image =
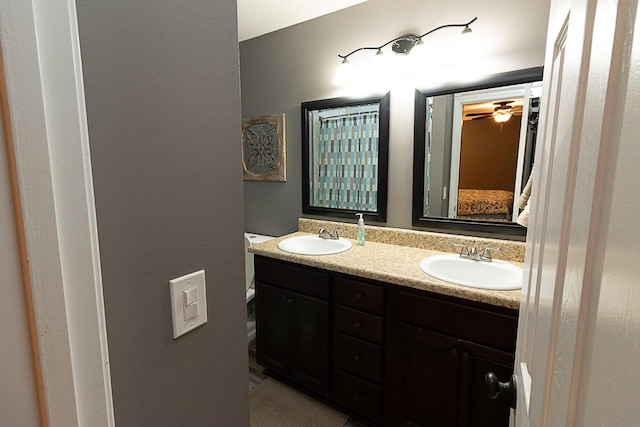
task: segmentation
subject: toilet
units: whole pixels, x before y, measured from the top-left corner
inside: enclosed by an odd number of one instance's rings
[[[247,250],[253,244],[261,243],[275,238],[275,237],[250,233],[244,233],[245,257],[246,294],[247,308],[247,326],[248,342],[251,342],[255,337],[255,313],[254,304],[255,288],[254,255]]]

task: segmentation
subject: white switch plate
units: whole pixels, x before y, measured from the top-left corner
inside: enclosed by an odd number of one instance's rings
[[[204,270],[195,272],[169,281],[170,288],[173,334],[174,339],[207,322],[205,274]],[[195,287],[196,289],[195,300],[190,296],[189,301],[193,301],[191,306],[187,306],[187,298],[185,298],[185,291],[189,291]],[[197,315],[193,317],[185,316],[187,309],[190,315],[197,309]]]

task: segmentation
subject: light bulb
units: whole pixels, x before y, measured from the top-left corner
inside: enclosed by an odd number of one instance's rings
[[[413,47],[411,50],[410,54],[416,56],[421,56],[425,54],[426,50],[424,42],[421,38],[418,38]]]
[[[374,81],[383,81],[387,78],[390,71],[390,67],[389,58],[383,53],[381,49],[378,50],[371,60],[369,68],[369,78]]]
[[[462,32],[460,36],[456,42],[456,49],[460,58],[463,59],[479,56],[481,52],[480,46],[478,41],[477,36],[469,27],[465,27]]]
[[[345,57],[342,62],[338,67],[334,78],[332,82],[335,85],[341,86],[346,85],[351,83],[353,79],[353,71],[352,66]]]
[[[508,121],[512,116],[512,112],[498,110],[491,114],[496,122],[500,123],[504,123]]]
[[[414,68],[421,69],[425,67],[429,64],[429,50],[425,45],[424,41],[422,39],[418,39],[415,44],[411,51],[409,56]]]

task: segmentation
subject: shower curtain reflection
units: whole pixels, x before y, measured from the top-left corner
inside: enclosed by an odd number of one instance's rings
[[[347,107],[341,111],[333,110],[320,110],[312,113],[314,127],[319,128],[319,136],[313,146],[314,157],[317,161],[312,166],[313,185],[312,202],[314,206],[370,212],[375,211],[377,206],[378,168],[378,136],[379,104],[369,104],[363,106]]]
[[[355,218],[353,213],[365,213],[368,219],[378,221],[386,221],[389,120],[389,93],[382,97],[358,100],[342,98],[306,102],[301,104],[303,136],[303,213],[308,214]]]

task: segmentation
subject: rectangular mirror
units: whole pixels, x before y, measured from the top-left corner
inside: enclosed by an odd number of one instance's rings
[[[364,213],[366,218],[377,221],[386,221],[389,121],[389,93],[382,97],[357,100],[342,98],[306,102],[301,104],[302,119],[303,213],[310,214],[353,218],[355,213]]]
[[[413,215],[413,225],[437,231],[520,240],[525,240],[526,228],[515,222],[521,210],[516,204],[532,171],[541,88],[542,68],[534,68],[492,76],[471,86],[449,87],[426,91],[416,91],[415,106]]]

